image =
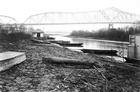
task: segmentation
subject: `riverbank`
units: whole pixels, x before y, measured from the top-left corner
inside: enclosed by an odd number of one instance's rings
[[[7,51],[16,51],[25,52],[27,59],[27,60],[22,63],[11,68],[10,69],[0,73],[0,90],[3,92],[129,92],[134,92],[140,90],[139,86],[140,82],[139,76],[139,72],[135,71],[131,69],[123,68],[118,67],[108,62],[115,62],[117,61],[111,59],[102,57],[95,55],[85,54],[81,52],[72,51],[66,48],[60,47],[53,44],[35,44],[30,41],[21,41],[17,44],[11,43],[12,44],[6,43],[0,43],[0,52]],[[95,67],[88,69],[77,69],[77,68],[73,66],[69,67],[65,66],[46,64],[42,62],[42,57],[61,57],[73,59],[78,59],[84,62],[93,62],[95,63]]]

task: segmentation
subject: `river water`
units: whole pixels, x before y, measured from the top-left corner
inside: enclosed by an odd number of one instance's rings
[[[83,38],[69,37],[64,36],[60,35],[52,35],[53,38],[54,36],[56,40],[60,40],[69,41],[75,43],[83,43],[83,47],[67,47],[73,50],[77,50],[85,48],[83,49],[97,49],[112,50],[117,50],[119,55],[122,56],[127,56],[127,48],[129,43],[127,42],[112,41],[108,40],[100,40],[87,38]]]

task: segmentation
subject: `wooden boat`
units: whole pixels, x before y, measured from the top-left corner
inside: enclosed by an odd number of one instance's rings
[[[57,40],[51,40],[48,42],[54,43],[58,43],[56,44],[63,43],[70,43],[70,41]]]
[[[140,60],[133,58],[122,57],[126,60],[126,63],[131,63],[136,64],[140,64]]]
[[[85,53],[92,53],[102,55],[108,55],[113,56],[117,56],[117,51],[115,50],[103,50],[91,49],[81,49],[81,51],[83,51]]]
[[[58,44],[62,46],[73,47],[82,47],[83,43],[72,43],[69,41],[57,40],[59,41],[53,40],[48,41],[51,43],[55,43]]]
[[[82,47],[83,43],[57,43],[62,46],[73,47]]]
[[[0,53],[0,71],[3,71],[10,68],[11,67],[22,62],[26,60],[26,57],[24,52],[15,52],[10,51],[6,52]]]
[[[32,42],[37,43],[43,43],[43,41],[41,40],[35,39],[31,39]]]
[[[46,58],[42,58],[43,63],[48,64],[52,64],[63,65],[72,66],[76,66],[80,65],[80,67],[85,67],[83,68],[87,67],[86,68],[88,67],[89,68],[93,67],[92,68],[94,67],[92,66],[96,64],[93,62],[89,62],[87,61],[83,62],[80,60],[76,59],[72,59],[60,57],[48,57]],[[98,67],[97,64],[96,66]]]
[[[46,38],[49,39],[54,40],[56,38],[52,37],[51,38],[50,36]]]
[[[50,44],[50,42],[44,40],[32,39],[30,40],[34,43],[39,43],[46,44]]]
[[[49,64],[60,65],[64,67],[68,67],[71,66],[71,68],[76,68],[77,69],[82,68],[80,69],[89,68],[94,68],[95,65],[96,68],[100,68],[101,67],[94,62],[84,61],[83,61],[76,59],[72,59],[60,57],[45,57],[47,58],[42,58],[43,63],[45,64]],[[104,61],[106,63],[110,63],[112,65],[121,69],[124,69],[130,71],[140,71],[140,68],[136,66],[133,64],[127,63],[115,62],[111,62],[105,59],[102,60],[102,59],[100,60]]]

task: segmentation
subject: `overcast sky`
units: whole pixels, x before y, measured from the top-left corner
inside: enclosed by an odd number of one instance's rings
[[[12,17],[13,17],[18,20],[16,21],[22,22],[28,17],[35,14],[47,12],[70,12],[87,11],[92,11],[107,8],[111,7],[115,7],[121,9],[121,10],[133,13],[140,14],[140,0],[1,0],[0,9],[0,15],[6,15]]]

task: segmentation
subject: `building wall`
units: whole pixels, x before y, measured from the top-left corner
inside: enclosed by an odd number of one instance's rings
[[[33,34],[33,37],[37,37],[37,34]]]
[[[40,36],[41,38],[44,37],[44,33],[40,33]],[[33,37],[37,37],[37,33],[35,33],[34,32]]]

